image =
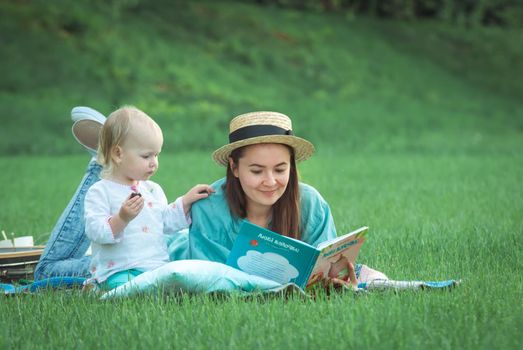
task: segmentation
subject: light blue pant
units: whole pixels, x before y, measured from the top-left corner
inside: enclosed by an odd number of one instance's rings
[[[105,291],[114,289],[124,284],[133,279],[145,271],[138,269],[129,269],[131,270],[126,270],[118,272],[112,275],[105,281],[99,285],[101,289]]]
[[[93,159],[89,163],[84,176],[71,200],[59,219],[51,233],[49,240],[37,266],[34,273],[35,280],[59,276],[80,276],[89,277],[89,272],[90,256],[84,256],[90,244],[89,240],[85,234],[84,213],[84,200],[87,192],[91,185],[97,182],[100,178],[101,166]]]

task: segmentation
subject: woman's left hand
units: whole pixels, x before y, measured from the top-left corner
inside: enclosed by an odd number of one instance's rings
[[[358,284],[355,271],[354,265],[350,262],[349,262],[347,267],[348,273],[347,279],[343,279],[331,277],[327,277],[323,280],[326,287],[332,286],[336,289],[342,288],[354,290],[358,290]]]

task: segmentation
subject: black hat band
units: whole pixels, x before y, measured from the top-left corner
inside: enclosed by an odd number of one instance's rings
[[[240,128],[229,134],[229,142],[231,143],[255,137],[263,136],[276,135],[293,135],[292,130],[288,129],[288,130],[277,126],[271,125],[251,125]]]

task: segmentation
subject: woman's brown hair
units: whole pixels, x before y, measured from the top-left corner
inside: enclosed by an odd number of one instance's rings
[[[290,150],[290,166],[289,181],[283,194],[273,206],[271,230],[285,236],[291,237],[297,239],[301,239],[300,224],[300,200],[298,176],[293,148],[285,145]],[[226,198],[231,212],[235,217],[244,218],[247,216],[247,203],[245,193],[242,188],[239,179],[235,177],[230,166],[227,166],[226,179],[224,186]],[[239,160],[243,155],[245,147],[241,147],[231,152],[230,157],[235,165],[237,166]]]

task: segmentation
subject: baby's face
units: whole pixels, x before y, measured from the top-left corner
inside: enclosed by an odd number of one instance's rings
[[[125,183],[133,184],[137,181],[147,180],[158,170],[159,164],[158,157],[163,144],[163,136],[160,129],[157,126],[145,124],[147,125],[137,125],[133,127],[128,136],[121,147],[120,161],[118,165],[115,169],[116,176]]]

